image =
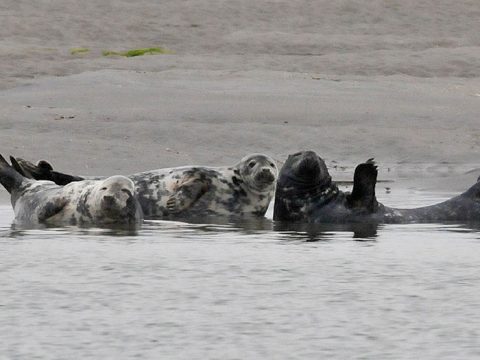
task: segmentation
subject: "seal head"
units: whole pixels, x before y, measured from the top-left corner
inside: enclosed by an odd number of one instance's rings
[[[288,182],[288,180],[296,184],[304,185],[301,190],[306,191],[309,187],[313,187],[316,189],[320,187],[328,187],[332,181],[325,163],[323,159],[318,156],[314,151],[302,151],[289,156],[282,169],[281,176],[282,182]]]
[[[98,182],[93,189],[91,195],[94,201],[93,208],[98,210],[96,216],[97,220],[104,224],[113,223],[128,223],[133,219],[138,219],[141,209],[135,195],[135,187],[133,181],[124,176],[113,176]]]
[[[338,191],[337,187],[333,184],[325,162],[314,151],[302,151],[289,156],[286,161],[281,170],[277,184],[274,209],[274,220],[280,220],[299,221],[307,219],[318,204],[322,204],[328,202]]]
[[[247,184],[249,189],[258,192],[271,192],[278,175],[278,170],[273,159],[263,154],[252,154],[242,158],[240,162],[235,166],[239,171],[243,181]]]

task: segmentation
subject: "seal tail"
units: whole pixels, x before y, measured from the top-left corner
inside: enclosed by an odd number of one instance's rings
[[[477,182],[466,191],[462,194],[463,196],[474,199],[480,200],[480,176],[477,180]]]
[[[4,157],[0,153],[0,183],[4,186],[6,190],[10,193],[22,185],[25,180],[25,177],[17,171],[6,161]]]

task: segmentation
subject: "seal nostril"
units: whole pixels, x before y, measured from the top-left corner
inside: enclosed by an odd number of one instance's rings
[[[103,195],[103,199],[105,203],[109,204],[113,204],[115,199],[114,198],[114,197],[109,195],[105,195],[104,197]]]

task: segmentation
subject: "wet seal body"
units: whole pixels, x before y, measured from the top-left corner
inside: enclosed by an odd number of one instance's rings
[[[132,226],[140,224],[142,217],[141,207],[135,195],[133,181],[123,176],[113,176],[103,180],[87,180],[71,183],[65,186],[60,186],[50,181],[39,181],[27,178],[10,166],[0,154],[0,182],[11,195],[11,201],[15,215],[15,223],[23,225],[34,225],[39,224],[56,225],[75,225],[84,226],[99,225]]]
[[[315,153],[311,151],[307,151],[290,155],[280,172],[275,199],[274,212],[274,220],[278,221],[312,223],[337,223],[360,222],[391,223],[452,221],[480,221],[480,181],[465,192],[444,202],[429,206],[411,209],[399,209],[388,207],[378,202],[375,195],[375,189],[377,178],[377,168],[372,159],[357,166],[355,170],[353,189],[351,193],[342,192],[331,179],[324,161]]]
[[[212,216],[231,217],[252,217],[264,216],[273,197],[278,171],[273,159],[263,154],[253,154],[244,157],[239,163],[230,167],[218,167],[190,166],[153,170],[135,174],[129,176],[135,185],[135,189],[145,217],[149,219],[164,219]],[[32,178],[63,181],[76,181],[83,178],[52,171],[52,167],[47,162],[43,161],[36,166],[24,160],[20,160],[20,166],[28,171]]]

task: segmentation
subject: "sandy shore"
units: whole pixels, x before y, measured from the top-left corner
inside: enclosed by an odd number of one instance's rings
[[[3,36],[0,41],[0,152],[36,160],[45,157],[61,170],[88,175],[130,173],[153,168],[191,164],[225,165],[233,163],[247,153],[262,152],[274,156],[280,163],[290,152],[312,148],[324,157],[337,178],[350,179],[355,164],[370,157],[378,159],[381,178],[414,182],[417,187],[461,190],[479,176],[480,123],[478,117],[480,106],[480,43],[477,24],[480,13],[480,3],[471,1],[450,2],[442,1],[403,2],[396,5],[379,1],[320,2],[314,7],[307,1],[272,2],[234,1],[156,2],[143,0],[135,2],[111,1],[79,3],[71,1],[39,1],[34,5],[26,1],[9,1],[0,7]],[[159,45],[174,50],[176,54],[123,58],[102,56],[102,50],[122,50]],[[86,55],[71,55],[69,49],[81,46],[91,49]]]

